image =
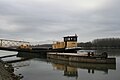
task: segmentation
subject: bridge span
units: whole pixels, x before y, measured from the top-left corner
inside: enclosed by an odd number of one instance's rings
[[[31,42],[23,41],[10,40],[4,39],[0,39],[0,50],[10,51],[23,52],[29,52],[36,53],[45,52],[49,51],[48,48],[38,47],[40,48],[36,47],[32,47],[30,43]],[[28,47],[26,48],[20,48],[21,45],[28,45]]]
[[[0,39],[0,47],[15,47],[13,48],[20,46],[20,45],[25,44],[30,45],[30,42],[24,41],[11,40],[4,39]]]
[[[26,45],[30,45],[30,42],[24,41],[10,40],[4,39],[0,39],[0,50],[13,51],[19,51],[19,49],[17,49],[19,46],[25,44]]]

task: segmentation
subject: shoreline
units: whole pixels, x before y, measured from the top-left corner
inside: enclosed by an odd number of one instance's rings
[[[15,75],[14,73],[14,69],[11,64],[5,62],[1,60],[0,61],[0,80],[20,80],[20,76]]]

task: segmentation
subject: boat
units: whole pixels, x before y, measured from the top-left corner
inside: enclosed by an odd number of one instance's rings
[[[52,48],[51,51],[54,52],[62,52],[69,53],[67,52],[72,53],[77,53],[77,51],[81,49],[81,48],[77,46],[77,40],[78,36],[76,34],[72,36],[67,36],[63,37],[64,41],[59,42],[61,41],[57,41],[53,42]]]
[[[85,55],[81,55],[77,53],[59,53],[55,52],[57,53],[47,53],[47,58],[50,59],[60,60],[73,62],[86,63],[94,63],[107,64],[116,64],[116,58],[112,58],[107,56],[109,55],[105,52],[101,53],[103,54],[97,55],[96,55],[92,52],[93,53],[88,52],[87,56],[85,53]]]

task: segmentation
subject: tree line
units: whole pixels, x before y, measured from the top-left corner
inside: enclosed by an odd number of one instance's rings
[[[120,38],[105,38],[101,39],[96,39],[90,42],[82,42],[78,43],[78,46],[82,48],[87,48],[85,49],[89,48],[88,49],[94,48],[92,49],[99,48],[120,48]]]

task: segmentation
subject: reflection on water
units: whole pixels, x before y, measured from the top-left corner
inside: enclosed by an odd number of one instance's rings
[[[88,73],[90,73],[94,74],[95,71],[102,71],[106,74],[108,74],[108,70],[116,70],[116,64],[98,64],[86,63],[82,63],[72,62],[57,60],[52,59],[48,59],[45,57],[46,58],[42,57],[41,59],[41,56],[39,54],[35,54],[34,56],[34,54],[26,53],[18,53],[18,55],[16,56],[20,57],[29,58],[27,57],[34,58],[40,58],[38,60],[41,61],[47,62],[51,63],[53,68],[55,69],[53,70],[58,70],[63,71],[64,76],[71,77],[76,77],[77,79],[78,75],[78,69],[84,69],[88,70]],[[31,65],[26,65],[29,66]]]
[[[69,62],[65,61],[55,60],[50,59],[47,61],[50,61],[53,66],[54,67],[59,70],[64,70],[65,73],[67,70],[67,68],[71,69],[73,72],[70,73],[73,75],[74,72],[75,74],[74,75],[78,76],[77,75],[76,72],[77,74],[77,69],[80,69],[78,68],[83,69],[87,69],[88,71],[88,73],[93,73],[94,75],[94,71],[102,71],[106,73],[107,74],[108,74],[108,70],[111,69],[112,70],[116,70],[116,64],[97,64],[87,63],[83,63]],[[74,70],[76,71],[73,71]]]
[[[78,76],[78,72],[77,68],[68,66],[66,65],[56,64],[52,64],[52,65],[55,71],[56,70],[64,71],[64,76],[73,77],[77,77]]]
[[[38,54],[22,53],[18,53],[17,56],[20,59],[27,59],[23,61],[18,61],[14,62],[13,60],[12,64],[15,69],[15,74],[21,74],[25,77],[22,78],[22,80],[53,80],[70,80],[68,79],[72,78],[72,80],[119,80],[120,76],[119,75],[120,71],[119,66],[120,68],[120,59],[119,55],[120,50],[114,51],[116,52],[112,51],[109,50],[108,52],[110,56],[118,57],[117,58],[117,63],[115,64],[98,64],[82,63],[70,62],[58,60],[48,59],[45,57],[43,57]],[[97,50],[96,53],[100,53],[103,51]],[[105,73],[107,75],[104,75]],[[103,72],[104,74],[102,74]]]

